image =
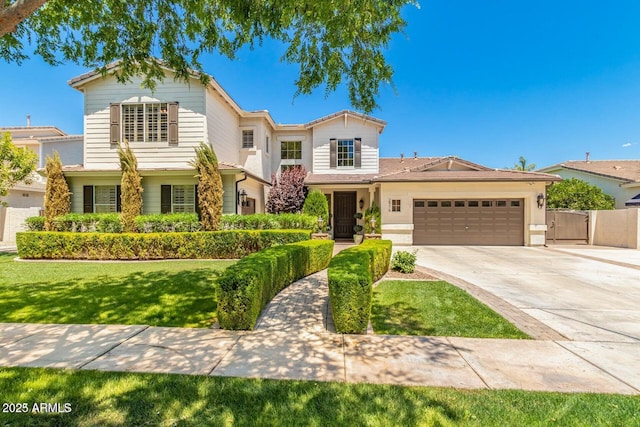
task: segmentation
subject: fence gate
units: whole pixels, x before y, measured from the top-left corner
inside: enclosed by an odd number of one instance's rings
[[[562,243],[572,241],[574,242],[579,241],[588,243],[588,239],[589,217],[588,212],[580,211],[547,210],[546,220],[547,228],[547,241],[555,243],[558,242]]]

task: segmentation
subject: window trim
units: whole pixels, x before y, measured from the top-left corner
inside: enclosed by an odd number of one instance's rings
[[[160,214],[183,213],[199,213],[198,199],[197,188],[197,184],[161,184],[160,189]],[[193,187],[193,210],[176,212],[174,200],[175,195],[174,188],[179,186],[182,187]]]
[[[280,143],[280,160],[288,161],[289,160],[302,160],[302,140],[281,140]],[[299,150],[295,148],[292,149],[288,148],[285,150],[283,150],[283,145],[288,144],[295,144],[299,144]],[[291,157],[283,158],[283,152],[292,153],[297,154],[299,151],[299,157]]]
[[[256,146],[255,145],[255,129],[251,128],[243,128],[245,129],[241,129],[241,139],[240,143],[241,149],[246,150],[255,150]],[[250,131],[251,135],[251,146],[245,146],[245,132],[247,135]]]
[[[351,169],[355,168],[355,139],[351,138],[351,139],[344,138],[346,139],[337,139],[336,146],[336,168],[341,169]],[[341,152],[341,144],[347,143],[347,158],[341,158],[341,154],[345,154]],[[351,164],[344,164],[345,160]]]
[[[120,122],[121,126],[120,133],[121,142],[127,140],[132,144],[147,144],[160,143],[164,144],[169,143],[169,105],[172,103],[164,102],[148,101],[150,102],[122,102],[120,108]],[[133,139],[127,138],[127,125],[126,110],[132,107],[142,107],[142,112],[141,139]],[[137,129],[132,132],[138,135],[140,126],[137,122],[139,112],[135,112],[135,121],[131,126]],[[151,131],[152,123],[158,121],[155,125],[156,131]],[[152,140],[149,135],[156,132],[156,138]],[[152,107],[157,110],[156,112],[150,111]],[[153,120],[151,120],[153,114]]]
[[[402,202],[401,204],[401,199],[389,199],[389,211],[393,213],[399,213],[401,212],[401,208]]]
[[[105,185],[83,185],[83,213],[116,213],[121,212],[121,203],[120,199],[121,193],[121,186],[118,184],[109,184]],[[111,210],[103,212],[98,212],[97,208],[98,204],[96,202],[97,193],[96,188],[104,188],[107,187],[115,189],[115,202],[114,211]],[[111,206],[111,204],[108,205],[101,203],[100,206]],[[90,199],[90,204],[86,199],[88,195]],[[87,194],[89,189],[90,193],[91,192],[90,196]]]

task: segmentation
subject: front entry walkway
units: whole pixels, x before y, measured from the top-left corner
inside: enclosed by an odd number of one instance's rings
[[[246,377],[439,386],[472,389],[519,389],[548,391],[640,394],[640,373],[635,369],[640,363],[640,343],[617,343],[613,348],[606,343],[528,340],[516,340],[358,335],[341,335],[330,332],[326,270],[300,280],[278,295],[265,310],[255,330],[250,332],[115,325],[76,325],[0,324],[0,366],[21,366]]]

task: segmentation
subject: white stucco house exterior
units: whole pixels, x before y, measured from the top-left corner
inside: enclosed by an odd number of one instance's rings
[[[139,169],[143,177],[143,213],[195,212],[195,170],[189,165],[200,142],[212,145],[219,159],[224,189],[223,213],[263,213],[272,175],[290,166],[303,165],[308,172],[305,182],[308,187],[320,189],[329,200],[333,235],[337,239],[353,237],[354,213],[364,211],[373,203],[381,207],[383,236],[399,244],[460,244],[541,245],[545,243],[545,218],[544,199],[546,187],[559,177],[543,173],[496,170],[454,157],[379,158],[379,149],[386,122],[374,117],[344,110],[299,124],[278,124],[267,111],[246,111],[213,79],[204,87],[195,75],[189,84],[174,80],[170,70],[166,70],[167,78],[152,91],[141,88],[141,79],[122,85],[113,76],[90,72],[72,79],[69,84],[84,94],[84,142],[81,162],[63,167],[72,192],[72,210],[76,212],[106,212],[119,210],[119,190],[120,174],[117,147],[127,140],[138,159]]]
[[[557,164],[540,169],[540,172],[555,174],[560,176],[564,179],[576,178],[587,182],[602,189],[604,193],[613,196],[615,200],[615,209],[621,209],[627,207],[640,207],[640,160],[590,160],[588,157],[581,161],[573,160]]]

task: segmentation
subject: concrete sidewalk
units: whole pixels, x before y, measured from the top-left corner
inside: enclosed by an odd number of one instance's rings
[[[583,342],[560,340],[517,340],[359,335],[340,335],[331,332],[326,275],[326,270],[294,283],[278,295],[266,308],[254,332],[238,332],[208,329],[190,329],[141,326],[93,325],[0,324],[0,366],[22,366],[246,377],[437,386],[476,389],[518,389],[547,391],[640,394],[640,343]]]

